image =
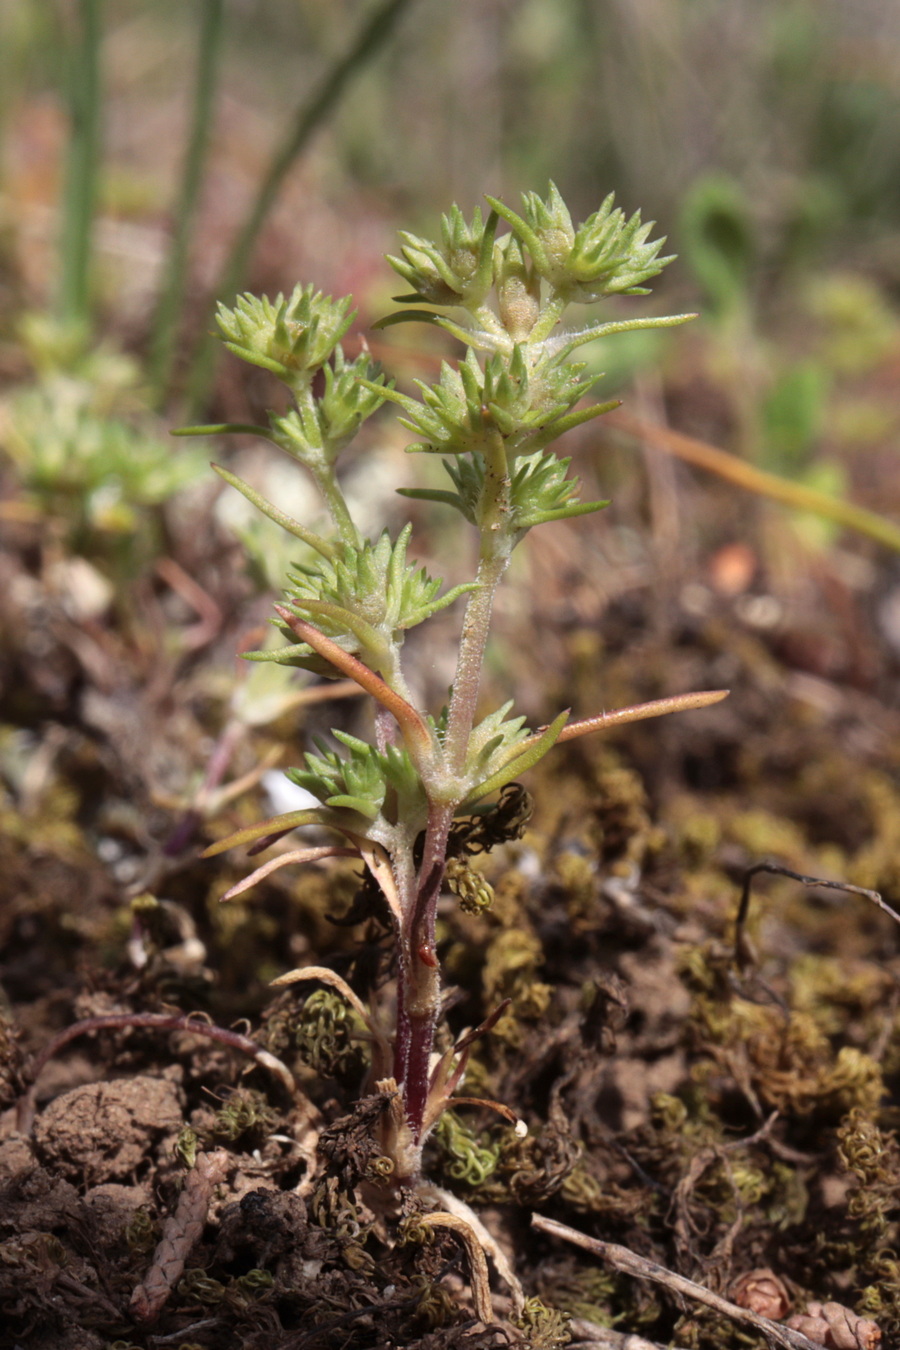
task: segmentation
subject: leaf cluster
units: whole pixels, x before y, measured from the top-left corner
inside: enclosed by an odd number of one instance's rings
[[[280,293],[272,300],[247,294],[240,296],[232,310],[223,304],[218,305],[217,322],[226,347],[243,360],[268,370],[290,385],[308,381],[313,373],[328,361],[341,339],[348,331],[356,315],[349,296],[336,301],[311,286],[297,285],[287,299]]]
[[[398,299],[434,307],[402,311],[383,321],[436,320],[467,347],[458,366],[445,362],[436,383],[417,382],[418,398],[392,387],[365,350],[349,361],[340,346],[355,316],[349,298],[335,300],[306,285],[273,300],[246,295],[219,311],[218,325],[227,349],[274,374],[290,388],[295,406],[256,430],[304,464],[317,484],[336,528],[336,539],[315,533],[224,469],[219,474],[310,550],[291,567],[277,625],[289,644],[248,654],[250,659],[355,679],[394,721],[382,723],[377,746],[338,732],[336,750],[320,743],[289,776],[322,804],[239,832],[242,841],[264,840],[303,824],[328,824],[353,839],[409,849],[436,801],[460,815],[506,787],[545,755],[563,731],[567,713],[533,734],[508,703],[475,724],[475,697],[466,716],[465,744],[459,734],[458,689],[451,689],[449,720],[435,720],[412,705],[399,660],[405,632],[470,592],[467,626],[483,601],[485,638],[491,598],[515,545],[535,526],[598,511],[606,501],[580,501],[580,480],[568,476],[570,461],[549,448],[563,435],[616,405],[579,406],[595,384],[571,353],[593,337],[621,329],[681,322],[686,316],[604,323],[574,333],[558,329],[566,306],[636,292],[669,261],[638,214],[627,219],[610,198],[577,228],[553,183],[545,199],[526,193],[521,214],[490,197],[487,217],[477,208],[469,219],[455,204],[442,219],[438,240],[402,232],[400,254],[388,260],[412,291]],[[401,422],[416,438],[409,450],[442,455],[450,487],[400,489],[404,496],[451,506],[478,531],[489,571],[440,595],[441,582],[407,559],[411,525],[394,540],[386,530],[374,542],[363,537],[352,520],[335,468],[338,456],[363,422],[386,400],[400,407]],[[461,868],[457,885],[474,904],[486,900],[475,875]],[[461,311],[460,321],[433,309]],[[501,220],[510,232],[496,237]]]
[[[498,200],[488,197],[489,204],[511,227],[530,254],[535,272],[572,303],[593,303],[615,294],[648,294],[642,283],[659,274],[673,256],[658,257],[665,239],[649,240],[655,222],[642,223],[640,211],[627,218],[622,210],[614,206],[615,194],[610,193],[597,211],[575,229],[570,213],[553,183],[545,201],[535,192],[523,193],[523,210],[520,215]]]
[[[385,530],[375,545],[365,540],[359,548],[349,544],[340,547],[329,557],[320,557],[312,564],[296,567],[290,573],[286,608],[301,617],[312,619],[322,631],[339,643],[345,651],[359,655],[374,671],[386,668],[405,631],[424,621],[473,588],[473,583],[460,584],[440,596],[441,581],[430,577],[425,568],[407,562],[407,552],[412,526],[407,525],[394,542]],[[289,647],[249,654],[251,659],[286,664],[324,674],[333,674],[333,669],[306,644],[294,644]]]
[[[384,751],[337,729],[332,734],[349,753],[343,756],[318,739],[315,743],[319,753],[306,752],[306,769],[289,769],[286,774],[291,781],[310,792],[325,806],[339,810],[351,811],[371,822],[384,813],[393,825],[399,817],[406,821],[415,821],[424,815],[427,804],[418,775],[407,752],[390,744]]]

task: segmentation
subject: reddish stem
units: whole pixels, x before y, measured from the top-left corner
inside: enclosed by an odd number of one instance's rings
[[[416,1142],[420,1141],[429,1087],[434,1038],[440,1007],[440,970],[435,948],[436,913],[446,864],[447,843],[453,818],[453,805],[443,805],[430,808],[423,857],[418,873],[415,899],[401,938],[402,949],[401,968],[398,984],[398,1015],[395,1060],[398,1084],[403,1088],[407,1119]]]

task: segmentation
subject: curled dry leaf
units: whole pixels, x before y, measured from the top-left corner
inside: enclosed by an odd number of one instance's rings
[[[882,1338],[881,1331],[876,1322],[858,1315],[836,1302],[817,1303],[808,1304],[805,1312],[791,1317],[786,1325],[823,1345],[829,1350],[877,1350]]]
[[[742,1275],[731,1286],[730,1294],[733,1301],[740,1307],[750,1310],[774,1321],[780,1321],[787,1317],[791,1306],[791,1299],[785,1284],[773,1271],[767,1268],[757,1268]]]

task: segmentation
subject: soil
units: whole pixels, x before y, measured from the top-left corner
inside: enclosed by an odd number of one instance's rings
[[[708,526],[701,558],[668,576],[649,535],[640,557],[579,556],[565,531],[551,532],[510,586],[489,683],[502,698],[516,688],[534,725],[570,703],[580,715],[696,687],[732,689],[725,704],[568,745],[526,783],[536,807],[527,831],[477,861],[495,889],[491,909],[467,914],[449,893],[442,902],[439,954],[448,988],[444,1042],[511,1000],[492,1031],[476,1044],[464,1093],[498,1100],[529,1125],[525,1139],[500,1117],[461,1105],[433,1135],[428,1176],[475,1211],[518,1271],[530,1303],[518,1317],[503,1279],[492,1273],[493,1319],[478,1317],[466,1247],[451,1229],[428,1227],[419,1201],[398,1215],[379,1202],[386,1180],[368,1131],[385,1102],[365,1089],[365,1048],[351,1013],[325,985],[273,993],[268,981],[295,965],[331,965],[364,997],[391,977],[386,924],[350,865],[282,870],[225,907],[217,901],[252,865],[236,853],[202,861],[203,844],[269,811],[260,782],[229,799],[220,789],[265,764],[297,762],[301,745],[330,725],[362,728],[356,703],[318,691],[301,707],[235,723],[233,654],[267,612],[268,598],[251,593],[237,549],[217,532],[206,496],[164,520],[166,569],[142,569],[114,604],[87,614],[59,582],[60,547],[34,522],[13,523],[0,547],[0,896],[3,1132],[0,1147],[0,1347],[5,1350],[104,1350],[171,1346],[223,1350],[404,1350],[617,1343],[618,1332],[700,1350],[748,1343],[735,1324],[530,1228],[534,1211],[621,1246],[728,1297],[765,1269],[786,1293],[781,1319],[816,1302],[875,1318],[888,1346],[900,1331],[900,1267],[897,1262],[900,967],[897,925],[867,897],[769,874],[754,879],[741,941],[734,926],[746,870],[762,860],[900,898],[900,730],[889,577],[864,547],[781,554],[803,568],[774,567],[758,521],[739,532],[744,555],[733,557],[735,506],[684,485]],[[247,1050],[242,1037],[284,1062],[295,1084]],[[126,1014],[197,1015],[173,1030]],[[85,1030],[39,1062],[58,1034],[87,1018]],[[210,602],[203,632],[187,577]],[[412,647],[426,680],[430,654]]]

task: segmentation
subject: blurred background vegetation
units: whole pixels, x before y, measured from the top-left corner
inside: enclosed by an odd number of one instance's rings
[[[258,421],[273,392],[264,372],[240,371],[210,338],[215,301],[247,289],[272,295],[301,281],[356,298],[361,313],[350,349],[400,288],[383,261],[401,227],[429,235],[453,199],[469,214],[485,191],[511,198],[554,180],[580,220],[613,188],[622,207],[655,219],[678,257],[650,298],[610,304],[701,315],[688,329],[631,334],[587,349],[586,359],[608,374],[600,396],[621,393],[627,410],[568,440],[587,495],[614,499],[596,528],[561,523],[522,550],[498,619],[497,679],[514,658],[526,710],[536,718],[560,696],[580,709],[668,691],[663,672],[627,657],[621,679],[599,660],[605,643],[635,645],[637,629],[704,621],[723,607],[741,630],[804,672],[871,690],[895,704],[900,641],[900,482],[895,451],[900,417],[900,10],[879,0],[453,0],[0,0],[0,532],[1,681],[6,692],[0,723],[33,726],[65,709],[81,679],[114,685],[115,662],[137,689],[164,647],[171,695],[198,652],[213,649],[223,674],[209,728],[222,732],[238,629],[261,617],[290,550],[213,483],[204,453],[167,434],[183,420]],[[350,461],[358,495],[372,506],[372,528],[399,519],[392,486],[409,478],[402,431],[385,419]],[[451,345],[433,331],[403,327],[368,337],[402,381],[432,377]],[[266,447],[210,447],[271,496],[303,491]],[[45,613],[65,610],[70,654],[53,668],[59,632],[29,648],[21,632]],[[418,552],[440,554],[442,516],[423,507],[415,521]],[[553,653],[556,689],[523,623],[561,634]],[[274,718],[295,696],[267,689],[259,696]],[[429,657],[439,692],[453,667]],[[178,790],[206,761],[199,748]]]
[[[89,319],[96,331],[113,331],[163,379],[173,332],[181,365],[195,357],[212,295],[249,287],[285,288],[301,277],[380,305],[388,287],[379,255],[392,245],[396,224],[427,232],[451,199],[470,209],[485,191],[512,196],[555,179],[574,214],[587,215],[613,187],[624,207],[657,219],[683,258],[666,283],[710,321],[749,310],[754,324],[798,314],[799,289],[836,267],[857,277],[856,309],[889,301],[900,281],[900,13],[874,0],[494,0],[329,0],[6,0],[0,7],[2,162],[2,317],[7,341],[23,308]],[[187,254],[177,301],[160,306],[175,247]],[[267,183],[270,190],[236,273],[232,252]],[[780,401],[814,399],[814,378],[806,375]],[[838,309],[841,297],[827,291],[818,303]]]

